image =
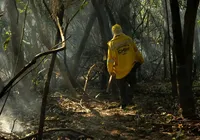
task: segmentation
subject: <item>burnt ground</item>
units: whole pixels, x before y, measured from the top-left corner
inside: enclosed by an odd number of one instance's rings
[[[147,84],[139,84],[135,90],[135,94],[133,100],[135,104],[128,106],[126,110],[123,110],[118,107],[119,100],[113,98],[111,95],[103,93],[98,96],[98,98],[94,97],[100,93],[97,89],[90,90],[88,97],[86,96],[83,101],[68,99],[65,92],[59,92],[53,93],[49,98],[49,102],[47,109],[45,128],[48,132],[44,133],[44,140],[65,140],[69,139],[71,140],[82,139],[111,140],[172,140],[200,140],[200,124],[198,120],[190,121],[182,118],[180,111],[178,108],[177,99],[173,97],[170,91],[170,84],[162,83],[156,84]],[[17,135],[21,137],[26,137],[26,139],[32,139],[35,133],[37,132],[39,116],[30,116],[29,123],[29,128],[18,134],[14,133],[8,137],[8,135],[1,133],[2,138],[12,139],[12,136]],[[198,96],[197,97],[197,111],[199,111],[198,106]],[[194,94],[198,95],[197,88]]]

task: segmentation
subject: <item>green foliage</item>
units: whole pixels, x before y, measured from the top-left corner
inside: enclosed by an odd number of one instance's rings
[[[16,0],[16,3],[20,6],[16,6],[19,7],[17,8],[20,14],[24,13],[26,10],[27,5],[28,7],[27,3],[24,3],[24,2],[20,0]],[[20,7],[22,7],[22,8],[18,8]]]
[[[8,43],[10,42],[11,38],[10,36],[9,36],[4,43],[4,46],[3,47],[5,51],[6,51],[8,47]]]
[[[21,0],[16,0],[16,3],[21,5],[22,6],[26,6],[26,4]]]
[[[89,2],[88,1],[84,1],[80,8],[80,10],[82,10],[87,6]]]
[[[26,9],[22,9],[18,8],[18,10],[20,14],[24,12],[25,10]]]
[[[5,37],[6,39],[4,43],[3,44],[3,49],[6,51],[8,47],[8,43],[10,42],[11,38],[11,31],[6,31],[5,33]]]

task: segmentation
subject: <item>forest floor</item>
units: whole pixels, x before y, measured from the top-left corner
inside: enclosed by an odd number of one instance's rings
[[[133,100],[135,104],[127,107],[127,109],[123,110],[118,107],[119,100],[113,99],[111,95],[105,93],[100,95],[97,99],[93,98],[100,93],[96,90],[90,91],[89,98],[87,98],[84,102],[71,100],[64,96],[66,94],[59,92],[54,93],[49,99],[50,100],[47,109],[45,124],[46,133],[44,133],[44,140],[75,140],[81,137],[88,137],[88,140],[93,138],[97,140],[168,140],[200,140],[200,124],[198,120],[189,121],[181,117],[176,98],[172,96],[170,89],[170,84],[166,83],[149,84],[138,84],[135,90],[134,98]],[[30,123],[33,127],[21,133],[22,138],[26,136],[30,140],[34,135],[38,127],[38,122],[33,119]],[[198,95],[198,92],[194,93]],[[197,111],[199,112],[198,106]]]

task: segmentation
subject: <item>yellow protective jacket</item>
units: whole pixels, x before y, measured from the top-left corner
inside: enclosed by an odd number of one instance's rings
[[[135,44],[132,39],[128,36],[122,33],[122,34],[114,36],[108,43],[108,50],[107,67],[109,74],[114,73],[116,74],[116,79],[121,79],[125,77],[131,70],[135,64],[136,62],[140,62],[141,64],[145,61],[144,60],[141,54],[138,50]]]

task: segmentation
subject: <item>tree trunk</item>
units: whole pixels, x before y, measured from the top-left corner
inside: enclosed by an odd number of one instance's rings
[[[108,17],[104,15],[106,15],[106,11],[104,10],[104,6],[103,4],[105,3],[101,3],[104,1],[95,0],[92,0],[92,3],[95,10],[97,14],[98,22],[100,30],[101,38],[101,45],[105,54],[103,54],[107,56],[107,43],[111,37],[111,29],[110,31],[109,26]],[[107,87],[107,82],[109,78],[108,79],[107,65],[106,60],[102,60],[104,61],[104,70],[101,76],[102,77],[101,80],[101,87],[104,88],[102,87]],[[114,80],[112,80],[111,85],[112,90],[114,93],[116,89],[116,85],[114,84]]]
[[[130,6],[131,0],[124,0],[123,3],[123,4],[120,9],[118,13],[119,19],[121,21],[119,21],[123,29],[124,33],[130,36],[132,36],[132,32],[131,30],[132,28],[129,20],[130,18]]]
[[[96,13],[94,10],[93,12],[90,16],[88,22],[88,24],[86,26],[83,38],[82,39],[78,48],[78,53],[77,51],[76,56],[74,61],[74,65],[72,71],[72,75],[75,76],[76,76],[76,75],[78,72],[78,68],[80,61],[81,56],[85,48],[88,38],[90,34],[90,32],[92,28],[96,18]]]
[[[108,17],[106,15],[106,10],[105,12],[104,7],[102,3],[98,0],[92,0],[92,3],[97,15],[99,25],[101,37],[101,43],[103,44],[101,44],[104,50],[107,52],[107,43],[111,38],[112,37],[111,30],[109,26]]]
[[[195,58],[195,62],[193,63],[195,63],[197,67],[196,66],[198,72],[200,68],[200,48],[199,35],[198,28],[199,30],[198,25],[196,25],[195,32],[195,41],[194,39],[196,53]]]
[[[172,94],[173,96],[177,96],[178,95],[178,91],[177,87],[178,89],[177,84],[177,71],[176,66],[177,68],[176,58],[174,48],[172,51],[173,65],[172,73],[171,77],[172,89]]]
[[[108,14],[110,21],[110,22],[112,26],[115,24],[116,24],[116,22],[111,10],[108,3],[108,0],[105,0],[105,5],[106,11]]]
[[[42,100],[41,110],[40,119],[38,133],[38,140],[42,140],[43,138],[43,129],[45,122],[46,107],[47,103],[47,99],[49,91],[49,87],[51,79],[54,66],[56,58],[57,53],[54,53],[53,55],[52,53],[52,57],[48,73],[47,78],[45,82],[45,84]]]
[[[170,33],[169,20],[168,5],[168,4],[167,0],[164,0],[163,5],[166,5],[162,7],[165,7],[166,18],[167,28],[167,32],[168,48],[168,57],[169,55],[168,60],[169,58],[168,62],[169,61],[170,76],[172,87],[172,93],[175,97],[176,96],[178,95],[177,90],[177,82],[176,67],[176,61],[174,47],[171,49],[171,40]],[[173,59],[173,69],[172,66],[172,60],[170,59]],[[172,54],[171,52],[172,50]]]
[[[188,82],[190,83],[192,89],[192,72],[193,56],[193,50],[194,34],[196,19],[197,11],[199,3],[199,0],[189,0],[187,3],[187,8],[185,13],[184,22],[185,20],[184,24],[183,39],[183,46],[185,50],[186,60],[186,64],[187,72],[189,80]]]
[[[196,59],[197,67],[200,68],[200,45],[199,38],[199,34],[198,30],[199,30],[198,26],[196,24],[195,35],[195,42],[194,40],[195,44],[196,55]]]
[[[20,46],[21,35],[19,23],[18,24],[19,20],[19,15],[16,4],[16,1],[10,0],[7,1],[7,6],[8,16],[10,20],[10,22],[11,28],[10,26],[11,32],[11,41],[12,45],[13,61],[13,66],[14,66],[13,70],[15,70],[14,73],[18,73],[21,69],[22,68],[24,67],[24,57],[23,50],[22,46]]]
[[[163,52],[164,50],[163,54],[164,56],[163,62],[164,66],[164,79],[168,78],[167,77],[167,47],[168,49],[167,44],[167,40],[168,40],[167,36],[167,32],[165,30],[164,37],[164,45]]]
[[[183,109],[183,116],[187,117],[191,117],[195,116],[195,104],[192,89],[192,73],[193,55],[193,48],[194,36],[194,32],[196,20],[197,11],[199,3],[199,0],[188,0],[187,3],[187,8],[185,14],[184,22],[183,41],[183,46],[185,50],[186,59],[185,68],[184,66],[182,70],[180,67],[180,71],[183,71],[181,72],[186,73],[186,75],[182,82],[184,83],[183,87],[180,87],[183,93],[180,99],[180,100],[182,103],[182,105],[185,110]],[[183,76],[185,75],[180,75]]]
[[[168,62],[167,60],[171,61],[171,57],[170,56],[168,56],[172,54],[168,53],[168,48],[170,51],[170,44],[171,46],[170,39],[170,34],[169,21],[168,6],[167,0],[162,0],[163,9],[164,13],[164,19],[165,17],[164,24],[164,37],[165,35],[164,40],[164,79],[166,79],[168,75],[168,69],[167,65],[168,67],[167,62]],[[170,57],[170,59],[166,59],[169,57]],[[171,64],[169,61],[170,65],[171,67]]]
[[[172,17],[172,24],[174,39],[174,48],[176,56],[177,64],[177,73],[178,89],[180,102],[180,106],[182,109],[182,115],[186,118],[191,118],[191,119],[195,117],[195,106],[193,94],[192,89],[192,79],[191,81],[192,73],[192,64],[193,48],[194,30],[196,18],[197,11],[199,3],[199,0],[188,0],[187,3],[187,8],[185,14],[183,36],[182,34],[180,16],[179,9],[179,5],[177,0],[170,0],[171,9]]]

